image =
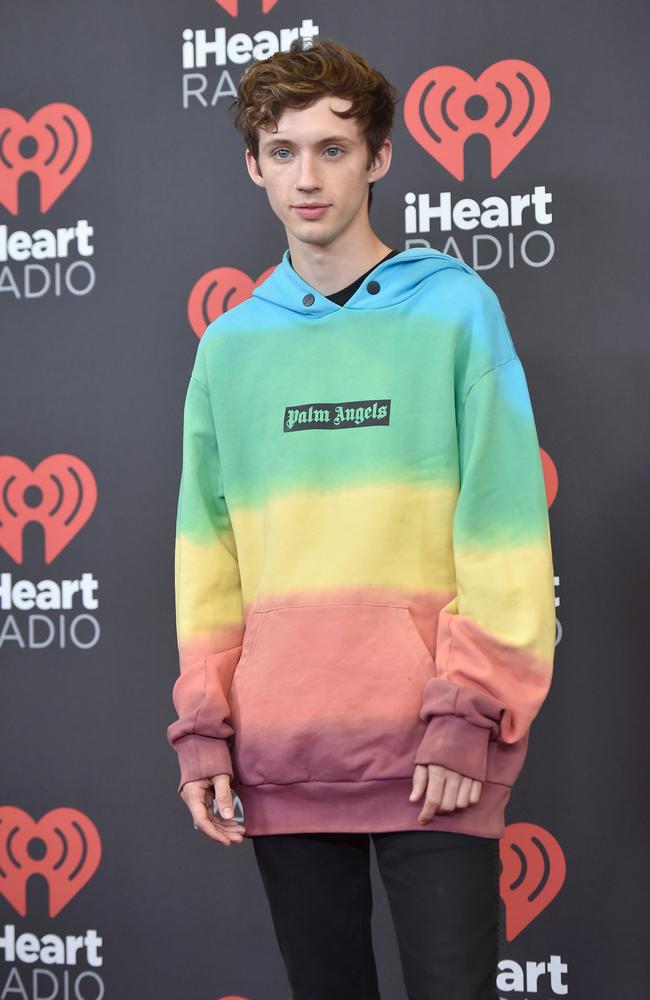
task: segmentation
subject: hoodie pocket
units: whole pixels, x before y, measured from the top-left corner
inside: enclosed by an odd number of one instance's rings
[[[406,606],[352,603],[348,604],[286,606],[255,612],[251,647],[234,674],[232,689],[233,762],[238,779],[244,784],[320,781],[353,781],[412,776],[414,752],[426,726],[419,718],[423,685],[435,672],[434,661]]]

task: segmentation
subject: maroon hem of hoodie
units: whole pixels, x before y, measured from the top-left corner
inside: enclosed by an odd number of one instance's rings
[[[446,814],[435,814],[427,824],[420,824],[417,819],[423,807],[424,793],[417,802],[408,802],[413,779],[405,778],[339,782],[314,781],[280,784],[260,784],[248,786],[233,780],[230,787],[240,797],[244,815],[241,819],[236,808],[236,817],[245,827],[245,836],[308,832],[382,832],[406,830],[441,830],[497,839],[503,835],[505,827],[504,811],[511,793],[509,786],[487,781],[483,784],[479,802]]]

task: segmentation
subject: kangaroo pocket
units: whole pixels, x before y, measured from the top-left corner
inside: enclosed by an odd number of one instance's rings
[[[243,784],[304,782],[309,781],[353,781],[412,776],[414,751],[426,727],[419,717],[423,685],[435,672],[434,661],[407,607],[354,603],[349,604],[287,606],[256,612],[251,623],[251,641],[235,672],[231,692],[231,710],[234,729],[233,760],[236,776]]]

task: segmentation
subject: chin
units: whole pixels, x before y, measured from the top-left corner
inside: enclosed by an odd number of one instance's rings
[[[315,227],[308,228],[306,225],[304,230],[297,231],[294,229],[289,230],[294,238],[299,242],[310,245],[327,245],[332,242],[336,235],[326,230],[321,230],[317,231]]]

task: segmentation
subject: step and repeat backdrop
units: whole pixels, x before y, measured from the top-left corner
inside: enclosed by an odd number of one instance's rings
[[[146,0],[108,3],[23,1],[0,10],[2,73],[0,100],[0,699],[0,997],[27,1000],[288,1000],[289,990],[250,840],[226,849],[196,832],[177,790],[177,760],[166,739],[178,666],[174,626],[173,547],[185,389],[199,339],[209,321],[249,294],[287,248],[284,230],[245,171],[243,144],[228,107],[249,62],[288,48],[293,38],[331,37],[364,54],[399,90],[391,171],[375,188],[370,223],[391,247],[431,246],[469,262],[498,294],[529,382],[544,465],[554,550],[557,629],[554,686],[531,732],[529,756],[509,803],[501,853],[502,938],[497,988],[502,1000],[636,1000],[645,994],[643,858],[650,811],[645,794],[645,710],[650,690],[643,604],[647,527],[647,296],[647,6],[642,2],[515,3],[504,0],[358,0]],[[395,934],[373,857],[375,948],[385,1000],[404,999]],[[444,98],[458,94],[452,119]]]

